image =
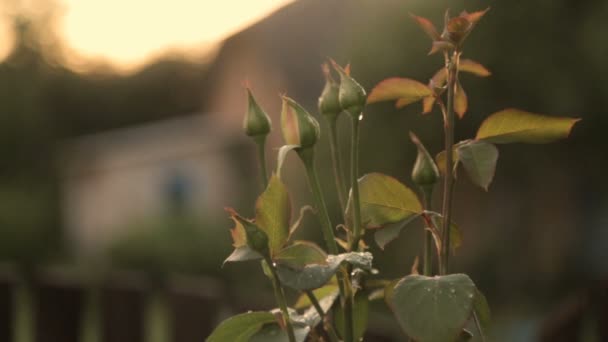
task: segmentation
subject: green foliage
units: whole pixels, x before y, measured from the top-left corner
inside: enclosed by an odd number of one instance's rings
[[[340,266],[344,263],[366,270],[371,270],[372,260],[372,254],[367,252],[361,253],[355,252],[336,255],[328,255],[324,263],[312,263],[301,269],[294,269],[288,266],[279,264],[277,266],[277,271],[279,278],[284,285],[297,290],[310,290],[322,287],[340,270]]]
[[[249,313],[240,314],[227,319],[221,323],[207,339],[206,342],[226,342],[230,341],[237,342],[249,342],[254,335],[266,324],[273,323],[275,319],[274,315],[268,312],[247,312]]]
[[[378,173],[372,173],[364,176],[359,179],[362,221],[367,228],[377,228],[390,223],[395,223],[422,212],[422,206],[414,192],[394,178]],[[352,201],[352,193],[349,199],[350,204]]]
[[[451,16],[446,12],[443,32],[439,32],[428,19],[412,15],[414,20],[432,40],[431,53],[443,53],[445,65],[432,76],[427,85],[411,79],[393,77],[378,83],[366,98],[366,91],[351,75],[349,66],[343,68],[332,60],[333,69],[340,77],[340,83],[335,81],[328,66],[322,66],[326,82],[318,102],[319,112],[327,117],[335,138],[337,115],[348,111],[351,119],[351,188],[347,204],[341,190],[343,172],[336,161],[341,156],[331,153],[341,206],[345,206],[344,221],[336,227],[331,221],[314,166],[314,148],[320,136],[319,124],[305,109],[290,98],[283,97],[281,128],[286,145],[279,149],[276,173],[271,178],[256,203],[256,218],[248,221],[229,209],[236,226],[231,230],[234,250],[226,261],[242,261],[263,258],[263,270],[273,284],[276,300],[280,308],[268,312],[239,315],[222,323],[210,338],[224,337],[215,341],[336,341],[353,342],[364,338],[370,312],[369,300],[384,297],[406,335],[418,342],[467,341],[479,335],[483,341],[489,325],[490,313],[486,299],[467,274],[449,274],[449,260],[463,240],[460,228],[453,222],[451,209],[456,172],[460,164],[474,184],[487,190],[493,179],[499,154],[495,144],[520,142],[527,143],[546,143],[567,137],[577,119],[552,117],[509,109],[490,115],[482,124],[475,138],[454,143],[454,123],[456,115],[461,119],[469,109],[470,103],[459,76],[460,71],[484,78],[492,74],[480,62],[461,58],[464,42],[480,19],[488,10]],[[411,175],[419,194],[389,175],[373,172],[358,178],[358,138],[365,105],[382,101],[395,101],[397,109],[422,100],[423,113],[427,114],[438,108],[442,114],[445,148],[434,159],[416,135],[409,133],[418,151]],[[424,231],[422,276],[418,274],[418,258],[414,261],[411,274],[395,281],[371,279],[378,270],[372,269],[373,255],[367,250],[366,235],[373,231],[376,243],[383,249],[418,218],[422,221]],[[293,235],[308,207],[301,208],[298,220],[291,224],[291,210],[288,192],[280,177],[286,154],[294,149],[304,165],[314,199],[315,212],[321,224],[326,250],[309,241],[293,241]],[[441,213],[433,211],[433,190],[440,179],[443,183]],[[288,288],[301,293],[292,310],[287,306],[284,291]],[[333,138],[332,152],[339,151]],[[260,157],[261,167],[265,170],[265,159]],[[339,254],[338,243],[345,251]]]
[[[531,113],[516,109],[507,109],[490,115],[482,124],[477,133],[476,139],[498,144],[509,143],[547,143],[566,138],[569,134],[574,124],[581,119],[571,118],[565,118],[553,117]]]
[[[445,276],[428,277],[419,275],[411,275],[404,278],[396,285],[392,293],[386,300],[393,311],[398,321],[408,336],[417,341],[424,342],[442,342],[455,340],[470,317],[472,313],[476,289],[472,280],[466,274],[453,274]]]
[[[469,177],[473,183],[483,188],[487,191],[490,184],[494,176],[497,161],[499,153],[497,148],[492,144],[482,141],[471,141],[458,146],[458,159],[463,165]]]

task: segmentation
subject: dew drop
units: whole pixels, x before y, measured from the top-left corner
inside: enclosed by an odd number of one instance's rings
[[[358,120],[361,121],[363,120],[363,114],[360,114]]]
[[[272,264],[273,267],[277,267],[277,265],[274,261]]]

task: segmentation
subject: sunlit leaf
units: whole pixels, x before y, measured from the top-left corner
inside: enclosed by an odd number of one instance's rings
[[[325,264],[312,264],[300,269],[296,269],[278,264],[277,271],[279,278],[284,285],[297,290],[311,290],[324,286],[339,269],[342,263],[346,262],[356,267],[366,270],[370,270],[373,257],[371,253],[365,252],[361,253],[357,252],[352,252],[336,255],[328,255]]]
[[[436,100],[434,96],[428,96],[430,97],[425,97],[423,100],[423,107],[422,112],[423,114],[427,114],[431,112]]]
[[[460,334],[464,325],[472,314],[473,306],[476,290],[475,286],[471,279],[465,274],[450,274],[452,275],[429,277],[418,275],[411,275],[404,278],[397,284],[387,300],[399,323],[409,337],[420,342],[442,342],[455,340]]]
[[[285,265],[295,269],[300,269],[311,264],[325,264],[326,262],[327,254],[319,247],[312,242],[304,241],[296,241],[291,245],[284,248],[276,254],[273,260],[277,263]]]
[[[369,309],[369,301],[367,293],[360,291],[356,293],[354,300],[353,321],[354,332],[353,337],[353,341],[360,341],[368,325]],[[340,336],[344,336],[344,319],[343,310],[336,304],[334,312],[334,319],[336,330]]]
[[[427,19],[410,13],[410,15],[416,22],[433,41],[438,40],[440,39],[440,35],[434,25]]]
[[[415,80],[404,78],[398,78],[390,78],[380,82],[374,87],[368,97],[368,103],[372,103],[389,100],[401,100],[403,105],[412,103],[420,100],[427,96],[431,96],[433,93],[429,87]]]
[[[249,342],[251,337],[257,333],[261,329],[263,325],[275,322],[275,316],[269,312],[248,312],[228,318],[218,325],[211,335],[207,338],[206,342],[224,342],[228,341],[237,342]]]
[[[491,72],[489,70],[479,63],[470,59],[461,59],[459,62],[459,71],[461,71],[471,73],[481,77],[486,77],[491,75]]]
[[[389,223],[393,223],[401,221],[409,217],[422,212],[422,206],[416,194],[410,189],[392,177],[378,173],[371,173],[359,178],[359,185],[362,223],[368,228],[377,228]],[[350,204],[353,198],[349,198]]]
[[[243,226],[238,220],[233,217],[230,218],[235,222],[235,227],[230,230],[231,235],[233,242],[233,247],[237,248],[248,245],[247,244],[247,239],[245,230]]]
[[[581,119],[576,118],[560,117],[554,117],[531,113],[516,109],[507,109],[502,111],[495,113],[485,119],[477,133],[476,140],[484,140],[493,143],[546,143],[565,138],[568,136],[574,124]]]
[[[258,199],[256,203],[256,225],[266,232],[268,236],[270,253],[273,255],[281,249],[287,240],[289,233],[289,228],[291,209],[290,199],[286,188],[277,176],[273,175],[270,180],[267,188]]]
[[[338,285],[334,284],[329,284],[331,285],[326,285],[317,289],[313,290],[313,294],[317,300],[321,301],[328,297],[332,297],[334,301],[339,293],[339,289]],[[294,308],[301,309],[312,306],[309,298],[306,294],[302,294],[295,303]]]
[[[459,159],[472,182],[486,190],[486,192],[495,174],[496,164],[499,154],[498,150],[495,145],[482,141],[471,141],[471,142],[458,146],[458,151]]]
[[[413,222],[420,216],[417,214],[409,217],[401,221],[395,223],[391,223],[386,225],[380,229],[377,230],[374,235],[374,238],[378,246],[382,249],[384,249],[386,245],[397,238],[400,234],[402,230]]]
[[[466,94],[459,80],[456,83],[456,87],[454,95],[454,110],[456,114],[457,114],[459,118],[462,118],[466,112],[468,107],[468,99]]]

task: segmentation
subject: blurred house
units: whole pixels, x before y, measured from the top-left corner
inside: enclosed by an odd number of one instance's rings
[[[126,225],[142,219],[182,213],[195,213],[205,219],[213,218],[224,214],[222,209],[238,191],[238,179],[235,175],[235,167],[228,151],[232,146],[239,144],[239,138],[228,130],[212,124],[213,115],[196,114],[155,122],[133,127],[119,129],[75,139],[66,143],[63,148],[61,164],[63,197],[62,207],[67,237],[78,253],[95,253],[106,243],[119,236]]]

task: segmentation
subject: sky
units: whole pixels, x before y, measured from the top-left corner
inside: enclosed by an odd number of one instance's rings
[[[137,68],[151,59],[169,51],[200,53],[211,51],[224,39],[263,18],[293,0],[94,0],[54,0],[60,7],[57,23],[57,33],[72,55],[70,59],[79,61],[94,60],[107,62],[119,69],[128,69]],[[0,23],[0,59],[10,51],[10,31],[5,20]],[[36,8],[36,2],[46,0],[14,0],[24,6]]]

